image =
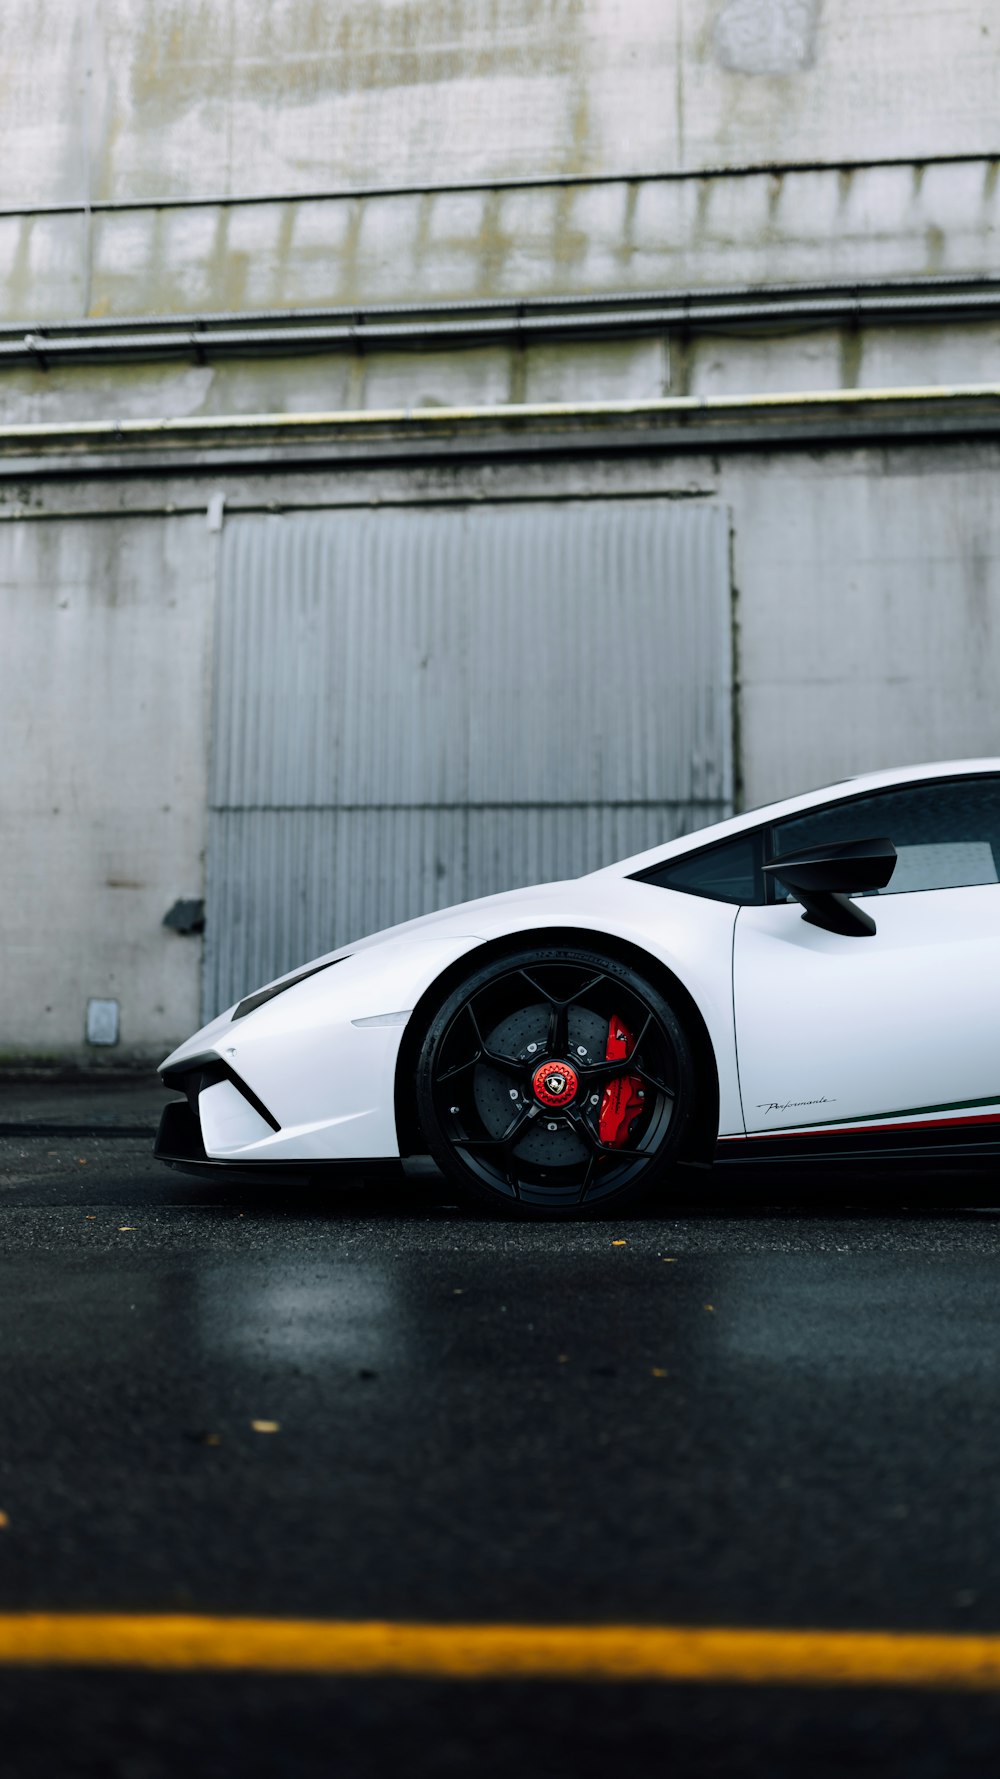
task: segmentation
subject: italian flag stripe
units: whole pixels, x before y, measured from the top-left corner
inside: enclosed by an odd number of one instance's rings
[[[1000,1094],[982,1099],[875,1114],[866,1118],[836,1119],[817,1124],[786,1126],[748,1132],[743,1136],[731,1136],[718,1139],[723,1142],[819,1135],[839,1131],[844,1133],[955,1127],[1000,1124]],[[992,1109],[979,1111],[979,1107]]]

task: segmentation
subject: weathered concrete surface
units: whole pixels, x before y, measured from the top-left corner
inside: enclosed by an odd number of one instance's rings
[[[986,273],[999,264],[1000,196],[996,161],[986,157],[968,163],[775,173],[705,179],[614,181],[609,184],[265,203],[95,212],[88,222],[78,214],[0,217],[0,318],[34,323],[79,315],[135,315],[414,302],[481,297],[670,290],[728,285]]]
[[[5,17],[7,58],[0,68],[0,205],[15,213],[0,218],[0,315],[28,323],[75,315],[176,313],[300,306],[986,271],[997,263],[996,95],[1000,78],[1000,24],[979,0],[891,1],[747,0],[479,0],[459,8],[440,0],[318,8],[308,0],[233,0],[223,9],[130,0],[17,0]],[[568,186],[496,190],[502,180],[568,178]],[[698,178],[701,171],[758,165],[755,177]],[[912,165],[837,169],[890,155]],[[370,187],[412,187],[393,196],[351,197]],[[71,205],[61,214],[31,214],[33,206]],[[982,157],[964,165],[939,162],[954,153]],[[451,180],[480,189],[427,192]],[[213,194],[235,201],[188,207]]]
[[[995,97],[1000,79],[1000,25],[981,4],[796,0],[476,0],[460,8],[441,0],[319,8],[305,0],[230,0],[225,9],[121,0],[17,0],[7,24],[8,60],[0,72],[0,228],[0,317],[33,327],[57,318],[198,313],[843,280],[986,274],[1000,265],[1000,187]],[[388,354],[113,371],[6,373],[0,378],[0,421],[564,399],[585,389],[591,398],[988,378],[997,336],[954,327],[922,334],[896,328],[782,338],[697,340],[664,342]],[[504,189],[504,179],[569,180],[567,184]],[[452,180],[477,189],[426,190]],[[890,155],[910,164],[863,165]]]
[[[1000,381],[1000,323],[977,321],[959,324],[817,328],[806,325],[780,334],[714,332],[686,338],[679,335],[608,341],[412,351],[337,352],[296,357],[236,358],[205,364],[179,362],[0,371],[0,424],[9,425],[196,416],[332,412],[502,404],[654,399],[664,395],[721,395],[942,386]]]
[[[83,366],[46,372],[33,370],[0,372],[0,424],[266,412],[303,413],[372,409],[615,399],[648,399],[670,393],[670,353],[665,341],[654,338],[605,343],[427,352],[384,352],[236,360],[210,365]]]
[[[475,183],[521,176],[672,171],[731,165],[996,152],[996,74],[1000,21],[978,0],[677,0],[352,0],[327,8],[308,0],[232,0],[225,5],[194,6],[183,0],[12,0],[6,9],[0,202],[12,205],[224,193],[308,192],[377,183],[422,186],[458,179]]]
[[[200,945],[163,928],[162,918],[177,897],[200,895],[206,780],[206,722],[215,543],[202,518],[20,525],[0,528],[0,596],[4,644],[0,657],[5,841],[0,853],[0,899],[4,908],[4,991],[0,999],[0,1056],[83,1057],[86,1002],[92,996],[121,1002],[121,1044],[103,1057],[159,1059],[170,1040],[197,1022]]]
[[[948,451],[893,448],[836,455],[730,459],[721,482],[732,503],[740,633],[741,721],[745,798],[747,806],[876,767],[1000,753],[1000,483],[996,448],[952,446]]]

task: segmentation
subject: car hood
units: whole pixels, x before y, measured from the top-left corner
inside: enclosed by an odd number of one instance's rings
[[[479,938],[488,937],[507,912],[519,910],[522,906],[553,901],[565,901],[568,891],[575,891],[585,879],[571,879],[507,891],[453,905],[394,925],[350,943],[329,954],[330,961],[408,937],[466,936]]]

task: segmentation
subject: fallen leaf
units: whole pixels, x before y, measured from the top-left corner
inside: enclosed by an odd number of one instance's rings
[[[251,1420],[251,1426],[254,1431],[259,1433],[270,1434],[276,1433],[279,1429],[280,1425],[277,1421],[258,1419]]]
[[[96,1214],[85,1214],[85,1220],[96,1220]]]
[[[136,1226],[119,1226],[118,1233],[133,1232]]]
[[[714,1313],[714,1306],[711,1304],[705,1304],[704,1308],[707,1312]]]
[[[651,1376],[658,1378],[663,1378],[669,1374],[665,1368],[655,1367],[651,1369]]]
[[[673,1264],[677,1263],[676,1257],[664,1257],[664,1263],[669,1264]]]
[[[8,1513],[0,1511],[0,1529],[8,1529],[10,1524]]]
[[[616,1246],[620,1246],[627,1245],[627,1241],[624,1239],[616,1239],[612,1241],[611,1245]]]
[[[87,1161],[86,1158],[80,1158],[76,1158],[79,1165],[87,1165]]]

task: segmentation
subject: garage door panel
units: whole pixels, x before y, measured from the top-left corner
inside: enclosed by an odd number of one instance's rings
[[[728,518],[722,508],[662,501],[587,501],[234,517],[226,521],[220,557],[205,950],[206,1017],[253,986],[343,942],[430,909],[519,884],[578,874],[730,813],[732,792]]]
[[[668,786],[690,795],[692,765],[696,760],[700,794],[729,797],[728,713],[712,709],[712,693],[729,697],[726,515],[712,507],[665,510],[666,502],[583,502],[523,509],[515,519],[504,508],[473,514],[477,571],[468,591],[477,644],[471,652],[470,669],[476,722],[470,732],[469,800],[504,803],[517,785],[526,797],[563,802],[660,800]]]

